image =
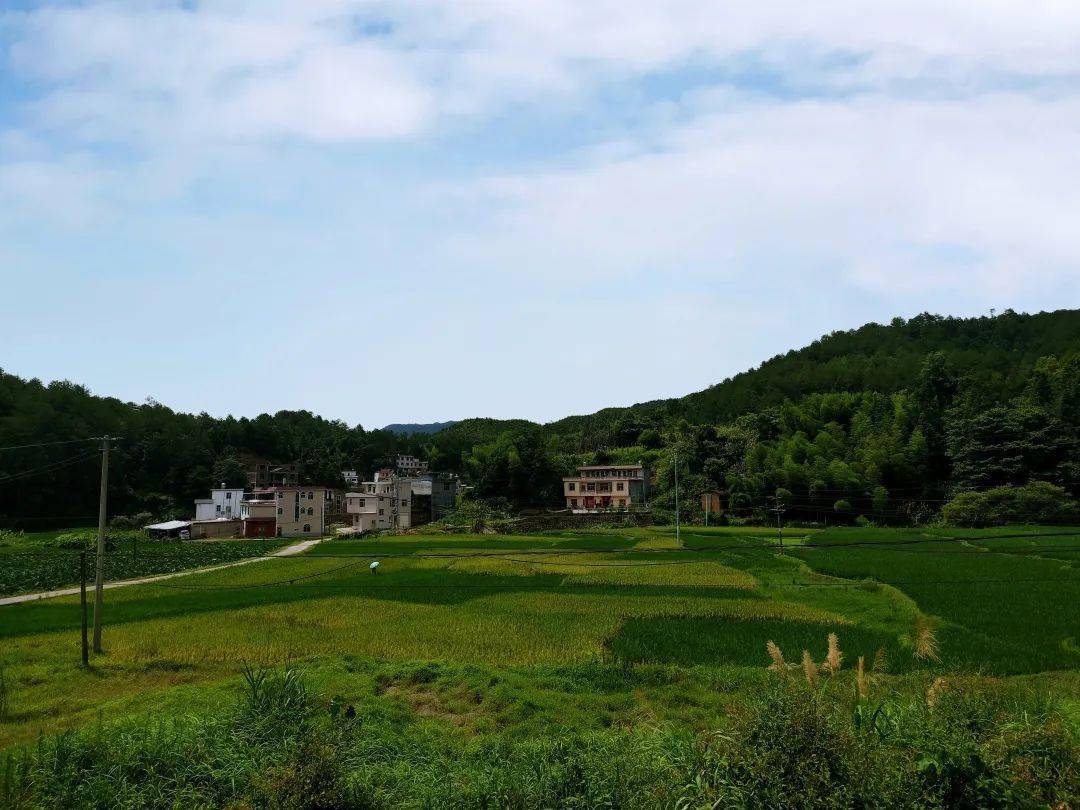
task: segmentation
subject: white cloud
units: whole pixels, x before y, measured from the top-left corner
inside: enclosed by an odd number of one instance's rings
[[[1074,231],[1080,114],[1080,9],[1074,3],[938,0],[797,3],[616,0],[430,0],[366,2],[347,0],[202,0],[186,10],[176,3],[92,0],[0,15],[9,50],[4,68],[25,81],[28,100],[0,100],[5,117],[19,122],[19,132],[0,133],[0,224],[8,233],[33,222],[83,225],[152,211],[162,232],[183,222],[184,242],[202,225],[224,242],[230,232],[287,234],[297,245],[343,244],[347,238],[304,217],[317,207],[303,181],[339,195],[322,203],[347,208],[353,196],[396,202],[399,231],[426,246],[385,244],[379,256],[472,268],[495,279],[507,272],[600,286],[618,278],[712,280],[754,276],[787,286],[794,276],[812,274],[879,296],[1016,290],[1026,284],[1075,284],[1080,250]],[[538,169],[534,165],[488,174],[481,145],[468,144],[469,126],[490,126],[508,112],[539,122],[548,113],[568,128],[587,115],[602,119],[604,135]],[[436,166],[395,186],[351,186],[328,143],[363,149],[375,142],[438,139],[450,130],[468,155],[450,193]],[[247,210],[210,211],[197,194],[231,196],[247,182],[258,203]],[[634,84],[644,77],[671,81],[662,94]],[[630,100],[615,111],[608,90]],[[418,185],[440,189],[419,203]],[[195,202],[179,214],[168,208]]]
[[[790,84],[881,91],[900,83],[927,82],[935,92],[970,93],[1003,78],[1075,80],[1080,73],[1080,12],[1072,2],[1017,3],[1005,0],[885,0],[867,5],[835,0],[812,3],[703,3],[698,0],[619,0],[508,2],[504,0],[417,0],[406,2],[203,0],[187,11],[178,4],[101,0],[77,6],[46,6],[0,17],[12,38],[11,67],[21,75],[45,82],[48,91],[36,110],[43,123],[93,139],[225,138],[294,137],[316,141],[403,137],[429,130],[444,115],[483,116],[507,102],[535,104],[556,98],[586,101],[596,89],[689,65],[709,68],[750,57]]]
[[[784,103],[725,99],[722,110],[700,112],[690,123],[670,129],[645,149],[572,169],[497,177],[453,191],[478,224],[447,247],[470,260],[568,281],[606,281],[627,274],[660,271],[677,277],[714,279],[741,275],[763,263],[773,268],[776,280],[814,268],[831,268],[831,276],[880,293],[946,288],[977,294],[978,284],[998,291],[1031,283],[1080,281],[1080,240],[1075,239],[1075,214],[1080,208],[1080,156],[1071,146],[1080,134],[1080,99],[1036,100],[1012,94],[953,101],[903,101],[879,96]]]

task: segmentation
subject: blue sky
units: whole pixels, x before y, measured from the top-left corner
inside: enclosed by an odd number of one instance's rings
[[[76,380],[98,393],[220,415],[302,408],[367,426],[483,415],[541,420],[694,391],[831,331],[925,311],[969,316],[1007,307],[1028,311],[1080,306],[1080,11],[1073,3],[913,2],[727,3],[551,0],[271,1],[9,3],[0,4],[0,368],[26,377]]]

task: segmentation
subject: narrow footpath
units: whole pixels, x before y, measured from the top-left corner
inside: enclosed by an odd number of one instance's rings
[[[152,583],[175,578],[230,568],[262,561],[270,557],[286,557],[304,553],[326,538],[307,540],[291,545],[265,556],[253,557],[232,562],[164,574],[104,583],[103,588],[110,589]],[[78,586],[54,590],[0,598],[0,606],[17,604],[57,597],[77,595],[81,592]],[[89,582],[87,590],[90,595],[93,591],[93,583]]]

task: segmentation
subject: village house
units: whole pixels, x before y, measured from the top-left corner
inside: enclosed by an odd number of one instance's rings
[[[295,463],[279,463],[250,453],[242,453],[239,457],[240,462],[243,466],[248,479],[248,490],[257,490],[272,486],[285,486],[296,485],[299,480],[299,465]]]
[[[210,499],[195,499],[195,521],[202,521],[222,519],[237,519],[241,517],[241,506],[244,496],[244,488],[227,488],[223,482],[221,487],[212,489]]]
[[[398,455],[396,459],[396,470],[398,474],[407,477],[414,476],[428,472],[428,463],[414,456],[408,455]]]
[[[383,469],[376,472],[372,481],[363,482],[356,491],[346,494],[347,525],[354,531],[369,531],[410,528],[426,524],[443,516],[454,508],[459,487],[458,476],[448,473],[424,473],[411,477],[398,476],[391,469]]]
[[[284,537],[321,536],[329,532],[330,523],[346,521],[344,501],[340,491],[324,487],[310,486],[276,486],[253,491],[244,503],[244,537],[266,536],[265,532],[270,528],[269,519],[273,519],[273,536]]]
[[[460,488],[460,480],[456,474],[429,472],[410,479],[412,492],[412,524],[415,526],[439,520],[454,509]]]
[[[648,494],[648,471],[642,463],[630,465],[597,465],[580,467],[577,476],[563,477],[564,495],[567,507],[575,512],[586,512],[610,510],[625,510],[644,504]]]
[[[345,497],[347,524],[357,531],[366,531],[408,528],[412,527],[411,512],[412,489],[410,480],[396,478],[388,468],[376,472],[373,481],[363,482],[357,492],[348,492]]]

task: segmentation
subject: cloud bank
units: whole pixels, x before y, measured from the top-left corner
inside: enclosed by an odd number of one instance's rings
[[[117,281],[114,293],[134,310],[151,298],[190,307],[223,275],[237,276],[255,309],[286,306],[274,287],[298,273],[317,273],[375,327],[387,308],[408,311],[454,343],[446,362],[469,362],[464,348],[487,342],[520,352],[522,365],[567,373],[585,399],[600,404],[692,390],[828,328],[924,309],[969,313],[1006,305],[1032,309],[1074,305],[1080,298],[1080,243],[1073,224],[1080,206],[1080,8],[1068,2],[729,3],[545,0],[529,3],[474,0],[89,2],[36,4],[0,13],[0,266],[30,300],[90,271]],[[711,367],[676,363],[654,389],[626,378],[614,349],[597,362],[549,360],[541,331],[519,327],[526,317],[554,334],[621,312],[660,326],[717,358]],[[236,325],[233,340],[255,351],[253,314],[236,316],[222,299],[211,316]],[[310,343],[353,335],[346,309],[311,332]],[[711,319],[739,324],[757,351],[718,340]],[[538,390],[522,375],[519,396],[501,406],[523,412]],[[787,320],[780,332],[753,328],[770,311]],[[45,356],[28,342],[14,349],[29,364]],[[552,402],[530,415],[555,417],[573,407]],[[642,363],[668,363],[667,355],[643,349]],[[390,404],[382,422],[413,418]],[[499,363],[486,349],[474,351],[476,365]],[[466,416],[466,411],[415,414],[416,418]],[[142,288],[148,277],[172,292]]]

